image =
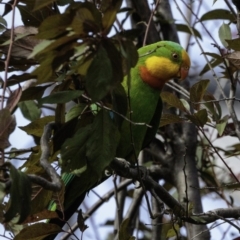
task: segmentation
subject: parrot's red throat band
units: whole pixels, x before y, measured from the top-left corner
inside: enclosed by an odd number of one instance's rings
[[[161,90],[163,87],[165,83],[166,82],[158,78],[151,75],[148,71],[146,67],[142,66],[139,67],[141,79],[150,86],[155,89]]]

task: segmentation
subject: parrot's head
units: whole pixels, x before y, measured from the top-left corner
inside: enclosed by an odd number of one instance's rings
[[[176,78],[182,80],[186,78],[191,64],[190,59],[186,51],[177,43],[169,41],[162,41],[157,43],[143,47],[143,48],[139,49],[139,60],[138,64],[140,72],[141,79],[149,85],[154,88],[160,89],[161,90],[165,83],[171,79]]]

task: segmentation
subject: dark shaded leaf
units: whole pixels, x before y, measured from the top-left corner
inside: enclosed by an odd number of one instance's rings
[[[62,230],[59,226],[54,224],[48,223],[39,223],[28,226],[28,227],[23,229],[14,239],[17,240],[21,240],[25,239],[32,240],[40,240],[45,238],[43,237],[47,237],[47,236],[60,233]]]
[[[166,92],[161,92],[161,97],[164,103],[165,101],[169,106],[170,107],[174,107],[179,109],[185,112],[186,112],[186,110],[182,102],[176,97],[177,96],[172,93],[168,92],[164,91]]]
[[[47,84],[49,85],[40,86],[36,86],[27,88],[27,89],[22,92],[22,97],[21,95],[20,101],[35,100],[39,99],[40,98],[41,98],[45,91],[50,85],[51,87],[51,84]]]
[[[103,11],[102,26],[103,24],[104,34],[106,35],[108,34],[112,26],[116,19],[116,15],[122,4],[122,0],[115,0],[113,1],[106,0],[102,1],[102,6],[104,3],[104,1],[109,3],[108,7]]]
[[[1,109],[0,112],[0,127],[1,125],[0,134],[0,149],[2,150],[10,146],[9,140],[9,136],[14,130],[16,126],[16,121],[14,116],[12,116],[9,110],[10,109]]]
[[[88,93],[92,99],[93,102],[101,100],[102,98],[106,96],[110,89],[113,82],[112,76],[113,76],[112,64],[105,49],[100,45],[96,54],[89,68],[88,69],[87,74],[85,78],[86,82],[86,88]]]
[[[196,114],[195,112],[193,115],[186,115],[186,117],[190,119],[192,122],[194,124],[198,126],[202,127],[207,123],[208,119],[208,114],[206,110],[207,109],[203,109],[199,110]]]
[[[184,119],[176,115],[170,114],[162,114],[160,122],[160,127],[170,124],[184,122]]]
[[[12,181],[10,191],[10,205],[6,212],[4,216],[5,218],[4,222],[8,222],[11,221],[14,217],[19,217],[18,221],[16,222],[21,223],[26,219],[26,218],[30,212],[31,192],[31,183],[29,179],[26,174],[22,172],[17,170],[14,166],[9,163],[5,163],[5,167],[6,166],[9,168],[10,172],[10,176]]]
[[[197,108],[195,109],[199,109],[200,105],[201,104],[197,104],[197,103],[202,101],[204,95],[210,82],[209,80],[202,80],[198,82],[193,85],[190,89],[190,101],[195,104],[193,105]]]
[[[55,0],[35,0],[34,8],[33,11],[39,10],[40,9],[53,3]]]
[[[71,91],[64,91],[53,93],[50,95],[45,97],[38,100],[39,105],[41,105],[45,103],[53,104],[58,103],[66,103],[81,96],[83,92],[83,91],[78,90],[75,90]]]

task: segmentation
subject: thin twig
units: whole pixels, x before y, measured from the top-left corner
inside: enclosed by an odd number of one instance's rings
[[[1,109],[3,109],[4,103],[5,94],[7,86],[8,73],[8,69],[11,55],[14,39],[14,32],[15,14],[15,8],[18,1],[19,0],[13,0],[15,1],[11,4],[12,10],[12,23],[10,35],[10,41],[6,60],[4,62],[5,68],[4,79],[3,88],[1,104]]]
[[[144,36],[143,45],[144,47],[146,45],[146,41],[149,30],[150,25],[153,18],[155,12],[157,8],[160,3],[161,0],[157,0],[157,2],[156,2],[154,10],[152,11],[147,25],[146,31]]]
[[[119,113],[113,109],[110,108],[102,104],[103,103],[95,102],[97,103],[93,103],[100,107],[104,109],[114,113],[121,117],[125,120],[134,125],[143,126],[145,126],[149,128],[152,128],[152,126],[148,124],[144,123],[139,123],[131,121],[132,120]],[[90,101],[91,101],[91,98],[90,98],[84,94],[82,94],[82,97]]]

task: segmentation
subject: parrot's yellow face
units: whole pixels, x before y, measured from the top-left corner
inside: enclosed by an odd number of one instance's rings
[[[176,78],[183,80],[187,77],[189,70],[191,64],[189,56],[185,50],[177,44],[175,42],[178,48],[168,47],[170,46],[166,45],[159,46],[159,52],[153,53],[148,56],[143,63],[144,64],[139,64],[140,75],[143,81],[150,85],[152,88],[162,89],[165,83],[171,79]]]

